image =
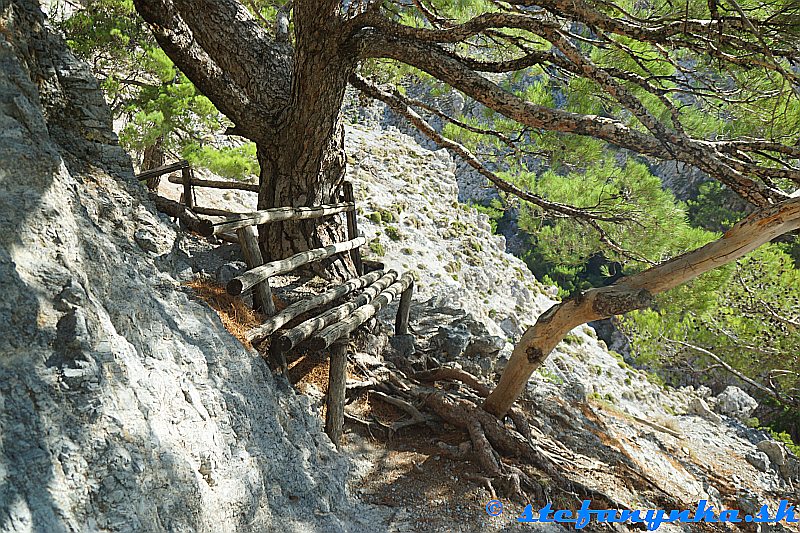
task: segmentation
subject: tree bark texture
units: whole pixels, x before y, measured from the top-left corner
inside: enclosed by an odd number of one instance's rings
[[[356,53],[344,45],[349,32],[337,1],[294,1],[293,14],[295,39],[293,43],[275,39],[251,17],[246,8],[235,0],[135,0],[137,10],[150,25],[159,43],[175,63],[192,81],[236,125],[229,131],[255,141],[260,169],[259,209],[311,206],[339,203],[345,172],[344,131],[339,115],[348,79],[356,66]],[[265,261],[282,259],[296,253],[346,240],[342,215],[330,218],[280,222],[259,227],[259,238]],[[339,279],[353,277],[355,268],[349,256],[340,256],[314,265],[315,272]]]

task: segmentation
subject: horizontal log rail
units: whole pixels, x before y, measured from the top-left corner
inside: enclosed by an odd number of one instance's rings
[[[288,258],[269,262],[259,267],[252,269],[233,279],[227,285],[227,292],[232,295],[238,295],[248,290],[257,284],[272,276],[289,272],[303,265],[330,257],[336,254],[362,246],[366,243],[366,237],[359,237],[351,240],[333,244],[325,247],[301,252]]]
[[[216,238],[224,242],[241,245],[239,238],[234,234],[226,233],[216,235]]]
[[[332,324],[347,318],[355,310],[373,301],[379,294],[396,281],[398,275],[396,271],[391,270],[365,289],[357,298],[350,302],[347,302],[322,313],[315,317],[305,321],[297,326],[286,332],[275,340],[273,350],[277,352],[285,352],[290,350],[295,346],[315,333]]]
[[[325,349],[337,340],[349,334],[375,315],[380,310],[398,298],[413,282],[412,274],[405,272],[400,279],[388,287],[369,303],[358,308],[347,318],[316,333],[308,343],[310,349],[316,351]]]
[[[222,189],[228,189],[241,190],[249,192],[259,192],[259,185],[232,181],[218,180],[209,180],[197,178],[191,178],[188,183],[192,186]],[[184,184],[184,182],[181,178],[175,177],[170,177],[169,179],[170,183],[180,184]]]
[[[372,284],[383,275],[383,271],[374,271],[355,279],[350,280],[339,286],[326,292],[308,299],[303,299],[290,305],[283,310],[260,325],[249,330],[246,334],[247,340],[254,344],[260,343],[279,328],[301,315],[345,296],[356,290]]]
[[[222,217],[231,217],[249,214],[245,212],[233,212],[233,211],[196,206],[192,208],[197,214],[209,216]]]
[[[284,354],[311,336],[312,349],[320,350],[349,335],[386,305],[399,298],[400,302],[395,327],[397,335],[407,333],[409,309],[413,288],[413,280],[407,272],[398,280],[398,272],[378,270],[363,274],[364,266],[358,248],[366,243],[366,238],[358,235],[355,200],[351,184],[345,183],[340,203],[315,206],[281,207],[242,213],[238,213],[220,209],[193,206],[193,186],[259,192],[259,185],[228,181],[199,179],[195,178],[188,163],[184,160],[143,172],[137,176],[140,181],[181,170],[181,177],[170,176],[169,182],[184,186],[183,200],[185,205],[160,197],[153,197],[160,211],[180,218],[184,226],[206,237],[215,236],[224,241],[240,243],[250,270],[228,282],[226,289],[230,295],[239,295],[248,290],[254,289],[254,305],[271,317],[262,324],[248,331],[246,337],[252,344],[260,343],[284,325],[301,316],[358,290],[365,289],[350,301],[318,314],[285,332],[271,343],[272,355],[281,359],[282,367],[286,367]],[[298,253],[284,259],[263,263],[253,226],[289,220],[299,220],[319,218],[346,212],[347,218],[347,233],[350,240]],[[275,315],[269,283],[269,277],[286,273],[306,264],[328,258],[343,252],[349,252],[360,277],[350,280],[322,294],[297,302]],[[216,223],[198,217],[198,214],[225,219]]]
[[[185,168],[189,168],[189,163],[185,159],[177,162],[160,166],[156,168],[144,171],[140,173],[136,176],[139,181],[144,181],[159,176],[177,171]],[[177,183],[182,183],[182,181],[177,181]]]
[[[227,220],[215,224],[214,229],[215,234],[226,232],[244,227],[288,220],[297,220],[318,218],[334,214],[355,210],[355,204],[351,202],[345,202],[336,204],[307,207],[284,207],[274,208],[248,213],[237,214],[230,216]]]
[[[178,218],[184,227],[201,235],[205,236],[209,236],[213,234],[213,226],[211,221],[199,218],[193,211],[184,205],[161,196],[150,194],[158,210],[170,216]]]

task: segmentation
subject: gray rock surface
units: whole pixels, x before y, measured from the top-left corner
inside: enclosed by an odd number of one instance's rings
[[[710,409],[706,402],[701,398],[696,397],[691,400],[688,406],[688,412],[695,414],[717,424],[722,423],[722,419]]]
[[[783,446],[775,441],[769,440],[765,440],[757,443],[757,448],[768,456],[771,462],[778,467],[785,465],[787,460],[786,456],[786,452]]]
[[[762,472],[768,472],[770,463],[768,456],[764,453],[759,451],[754,451],[756,452],[751,452],[746,455],[746,459],[748,463],[755,467]]]
[[[743,421],[749,418],[754,410],[758,407],[758,402],[737,386],[732,385],[727,387],[717,396],[717,400],[715,408],[718,413],[733,417]]]
[[[215,312],[183,290],[175,276],[185,264],[187,246],[174,227],[157,214],[132,176],[130,163],[111,130],[109,112],[91,75],[45,27],[37,2],[21,0],[0,4],[0,221],[0,532],[132,531],[212,532],[387,530],[382,515],[349,501],[345,488],[348,466],[319,428],[319,419],[304,399],[272,376],[259,355],[248,351],[223,328]]]

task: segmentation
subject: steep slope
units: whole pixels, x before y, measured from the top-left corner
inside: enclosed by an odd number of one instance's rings
[[[626,363],[597,339],[592,329],[584,325],[573,331],[533,378],[521,403],[543,435],[543,444],[560,451],[566,464],[581,465],[574,474],[583,484],[631,508],[693,509],[705,498],[718,509],[728,508],[751,514],[765,504],[774,510],[781,499],[798,497],[793,484],[800,478],[800,463],[779,444],[741,423],[752,409],[751,400],[735,391],[715,399],[705,390],[664,388]],[[385,360],[416,370],[441,363],[456,365],[494,382],[519,334],[553,303],[553,289],[541,285],[518,259],[504,251],[504,238],[493,234],[486,217],[460,202],[454,162],[446,151],[431,151],[397,129],[363,121],[350,125],[346,133],[350,180],[355,183],[360,215],[358,225],[369,241],[362,251],[366,257],[401,271],[412,270],[419,275],[411,322],[413,341],[392,338],[388,348],[368,344],[353,359],[380,372]],[[417,531],[467,531],[502,530],[512,526],[523,507],[508,501],[503,517],[487,518],[482,506],[491,496],[475,475],[479,468],[447,456],[458,433],[436,424],[383,444],[357,437],[358,427],[346,438],[347,448],[359,467],[351,483],[368,502],[390,505],[405,527]],[[204,207],[229,207],[237,198],[209,193],[202,198]],[[661,531],[699,531],[701,526],[664,524]],[[382,315],[387,326],[393,321],[393,308]],[[177,186],[161,184],[166,194],[175,194]],[[322,397],[317,390],[311,400],[321,406]],[[784,525],[775,525],[773,531],[784,531]]]
[[[189,296],[179,283],[187,269],[184,237],[154,211],[142,188],[134,182],[129,160],[116,143],[108,111],[93,77],[46,28],[37,1],[0,2],[0,531],[239,531],[302,530],[325,531],[384,529],[378,515],[361,513],[346,497],[347,464],[334,450],[303,398],[274,379],[257,353],[247,350],[223,328],[215,312]]]
[[[404,530],[508,530],[522,507],[510,502],[503,517],[486,518],[482,505],[491,495],[475,478],[438,475],[472,468],[425,444],[447,433],[446,426],[426,427],[417,442],[420,462],[394,466],[393,481],[369,487],[362,498],[397,506],[389,512],[347,498],[348,457],[336,453],[319,428],[319,418],[310,402],[271,374],[259,356],[227,334],[216,315],[180,284],[192,277],[199,244],[153,211],[110,130],[107,110],[91,76],[44,27],[36,2],[22,0],[0,4],[0,379],[0,531],[387,531],[400,513]],[[796,499],[800,463],[777,444],[737,421],[748,413],[747,399],[734,392],[716,399],[701,391],[664,389],[608,351],[588,327],[578,327],[532,381],[522,404],[542,433],[541,442],[564,456],[582,483],[632,508],[693,508],[700,498],[748,513],[786,497]],[[550,289],[541,286],[517,259],[505,252],[502,238],[492,235],[486,218],[459,203],[453,160],[444,152],[430,152],[395,129],[354,125],[347,131],[351,179],[357,184],[362,226],[374,259],[420,275],[413,317],[413,346],[396,341],[384,354],[374,345],[360,363],[381,366],[381,356],[413,366],[454,363],[493,381],[517,336],[552,303]],[[401,483],[402,479],[437,474],[437,490],[465,486],[473,501]],[[352,447],[362,477],[388,469],[388,463]],[[202,205],[231,208],[241,197],[216,198],[209,194]],[[662,531],[698,531],[699,526],[664,525]],[[425,459],[444,463],[434,471]]]
[[[742,391],[732,390],[714,399],[707,390],[673,389],[651,382],[647,374],[626,364],[620,355],[610,352],[589,326],[576,327],[535,375],[521,404],[548,439],[569,449],[566,456],[590,466],[579,475],[581,482],[634,508],[694,509],[701,498],[712,502],[717,508],[739,509],[742,514],[756,512],[765,503],[774,511],[778,500],[799,496],[793,484],[800,478],[800,462],[765,434],[741,424],[755,405]],[[486,216],[457,201],[459,192],[453,159],[443,150],[433,152],[418,145],[412,138],[394,128],[362,123],[347,130],[350,170],[364,214],[360,226],[370,241],[369,256],[401,270],[414,269],[419,275],[417,302],[414,308],[415,351],[408,360],[450,362],[494,382],[514,339],[553,303],[551,290],[540,284],[520,260],[505,252],[503,237],[493,235]],[[443,531],[456,523],[466,531],[507,527],[523,509],[510,504],[502,517],[490,520],[480,511],[438,524]],[[397,483],[415,520],[449,511],[453,502],[427,507],[424,513],[413,511],[414,500]],[[698,525],[662,525],[662,531],[697,531]],[[780,532],[785,524],[774,526]]]

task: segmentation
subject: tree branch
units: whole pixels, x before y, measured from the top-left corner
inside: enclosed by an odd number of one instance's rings
[[[758,210],[735,225],[720,238],[700,248],[677,257],[635,275],[623,278],[613,285],[589,290],[555,305],[539,317],[536,323],[526,331],[514,350],[497,386],[485,401],[484,409],[497,416],[503,416],[523,391],[531,373],[542,364],[555,347],[573,328],[585,323],[649,306],[654,296],[695,278],[703,273],[736,260],[778,236],[800,228],[800,198],[792,198],[779,204]]]
[[[732,367],[716,354],[702,347],[687,342],[666,338],[662,339],[670,344],[682,346],[691,349],[712,359],[721,367],[738,378],[742,381],[750,385],[762,393],[771,397],[780,403],[796,407],[800,407],[800,402],[794,398],[787,398],[782,396],[775,391],[752,379]]]
[[[518,197],[535,205],[550,213],[557,214],[578,220],[618,223],[625,221],[624,217],[607,216],[587,210],[560,203],[550,201],[540,196],[524,190],[501,178],[487,168],[463,145],[441,135],[418,114],[413,110],[403,96],[398,93],[389,93],[355,74],[350,80],[352,85],[366,94],[385,103],[396,112],[404,117],[422,133],[441,146],[450,149],[461,157],[464,161],[494,184],[498,189]]]
[[[403,38],[388,36],[378,31],[364,30],[358,37],[362,57],[380,57],[394,59],[415,67],[452,86],[489,108],[526,126],[534,128],[597,138],[642,154],[664,159],[681,161],[704,171],[728,186],[748,202],[761,207],[784,200],[787,195],[751,179],[731,165],[732,160],[712,148],[712,143],[690,139],[675,144],[673,139],[660,139],[653,135],[641,133],[619,121],[594,115],[582,115],[535,104],[521,99],[478,74],[437,45]],[[753,166],[740,165],[748,171]]]
[[[223,113],[236,124],[237,132],[254,140],[263,138],[275,112],[287,104],[291,88],[292,73],[290,48],[272,42],[239,2],[232,0],[190,2],[183,0],[134,0],[137,10],[151,28],[159,44],[181,70],[215,105]],[[242,43],[247,43],[247,50],[242,49]]]

